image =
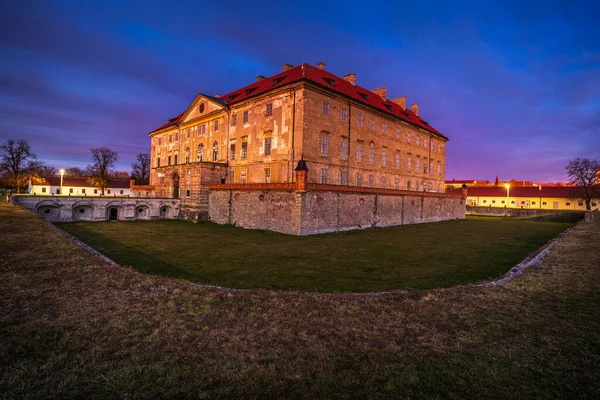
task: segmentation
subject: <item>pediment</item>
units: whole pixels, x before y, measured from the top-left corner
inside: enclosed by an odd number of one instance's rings
[[[199,94],[194,100],[188,108],[184,114],[181,122],[184,123],[198,119],[217,111],[221,110],[225,108],[225,104],[222,104],[223,100],[210,96]]]

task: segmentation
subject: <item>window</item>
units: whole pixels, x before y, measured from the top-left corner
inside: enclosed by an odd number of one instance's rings
[[[157,157],[157,167],[160,167],[160,157]]]
[[[203,113],[205,108],[205,104],[202,102],[201,104],[200,102],[199,108],[199,112],[202,113]]]
[[[375,121],[376,120],[372,119],[370,121],[370,130],[373,131],[375,130]]]
[[[371,147],[369,153],[369,162],[370,164],[374,164],[375,162],[375,151],[374,147]]]
[[[322,111],[323,115],[328,115],[329,113],[329,106],[328,102],[324,101],[323,100],[322,107]]]
[[[42,193],[46,193],[46,187],[42,187],[42,191],[41,189]]]
[[[237,114],[233,114],[232,116],[232,120],[231,124],[232,126],[236,126],[237,122]]]
[[[247,158],[247,151],[248,145],[247,138],[246,138],[242,140],[241,154],[241,158],[243,159]]]
[[[348,121],[347,120],[347,109],[343,108],[341,110],[341,120],[344,122]]]
[[[69,192],[71,195],[74,191],[74,189],[72,188],[71,189],[70,187]]]
[[[328,142],[328,137],[326,136],[322,136],[321,147],[321,154],[324,155],[328,155],[328,147],[329,149]]]
[[[513,200],[512,199],[511,204],[515,204],[515,201]]]
[[[345,160],[347,157],[347,142],[346,140],[342,140],[340,143],[340,158]]]
[[[361,173],[357,173],[356,176],[356,186],[362,186],[362,175]]]
[[[218,152],[218,143],[216,140],[213,144],[213,153],[212,158],[213,162],[217,162],[219,157]]]
[[[595,208],[596,204],[594,201],[592,204],[591,202],[591,206],[594,206]]]
[[[249,113],[247,110],[243,112],[243,123],[248,123],[249,119]]]
[[[188,128],[187,131],[187,138],[190,138],[191,132],[191,128]]]
[[[374,186],[374,177],[373,175],[369,175],[369,187],[373,188]]]
[[[400,168],[400,161],[401,163],[400,157],[400,153],[397,152],[395,155],[395,168],[398,169]]]
[[[111,190],[109,188],[107,192],[109,194],[111,194]]]
[[[381,186],[382,188],[386,188],[386,178],[387,177],[383,176],[381,178]]]
[[[177,165],[178,163],[178,154],[175,154],[174,157],[174,165]]]
[[[570,206],[570,202],[566,202],[566,206]]]
[[[421,158],[417,157],[416,162],[416,172],[417,174],[420,170],[420,159]]]
[[[441,154],[442,150],[441,144],[438,144],[438,152],[440,152]]]
[[[247,171],[244,169],[240,171],[240,183],[244,184],[247,183]]]
[[[521,201],[522,206],[524,203],[525,205],[525,201]]]
[[[168,164],[166,165],[170,166],[171,164],[171,157],[169,154],[168,159]]]
[[[423,142],[425,148],[427,148],[428,144],[428,140],[426,139],[424,139]]]
[[[162,143],[162,138],[160,137],[158,137],[158,145],[161,145]]]
[[[579,206],[583,206],[583,203],[579,202],[578,205]]]
[[[412,142],[412,135],[409,131],[407,134],[407,142],[410,143]]]
[[[415,141],[416,145],[420,145],[420,136],[417,135],[415,139]]]
[[[433,171],[433,161],[431,161],[430,160],[429,167],[430,175]]]
[[[382,131],[383,135],[387,135],[387,124],[383,123],[382,126]]]
[[[409,156],[407,159],[407,170],[410,172],[412,168],[412,158]]]
[[[505,204],[505,200],[502,200],[501,203],[504,204]]]
[[[532,201],[532,205],[535,205],[537,203],[534,201]]]
[[[271,172],[270,168],[266,168],[264,169],[265,183],[270,183],[271,179]]]
[[[357,122],[358,126],[362,127],[363,125],[363,118],[362,114],[358,114],[357,117]]]
[[[482,202],[485,204],[486,202],[487,204],[487,200],[484,199]]]
[[[495,200],[492,200],[492,203],[495,204]]]
[[[198,149],[197,160],[199,162],[203,161],[204,146],[202,143],[198,145]]]
[[[407,180],[407,190],[411,190],[411,181],[409,180]]]
[[[346,171],[341,171],[340,174],[340,185],[346,185],[347,183],[347,175]]]
[[[358,144],[357,147],[357,161],[361,162],[362,160],[363,152],[363,148],[362,144]]]
[[[265,116],[272,116],[272,103],[268,103],[267,105],[266,103],[266,107]]]
[[[188,163],[190,162],[190,149],[188,146],[185,150],[185,162]]]
[[[161,177],[160,175],[160,182],[161,184],[165,184],[165,178],[163,174]]]
[[[97,194],[98,192],[98,190],[96,189],[94,189],[94,194]]]
[[[170,134],[169,137],[169,142],[172,142],[172,134]]]
[[[386,151],[382,151],[382,156],[381,154],[382,160],[381,158],[382,167],[386,167],[387,163],[387,155]]]
[[[199,135],[207,133],[206,132],[206,124],[203,124],[198,127],[198,133]]]
[[[230,184],[234,184],[235,178],[235,174],[233,170],[229,176],[229,182]]]
[[[400,189],[400,180],[399,178],[395,178],[395,189],[398,190]]]
[[[179,132],[176,132],[175,135],[175,141],[178,141],[179,139]]]
[[[423,162],[423,173],[425,174],[427,173],[427,169],[428,165],[427,159],[424,159]]]
[[[400,139],[401,137],[400,129],[398,127],[396,130],[396,136],[395,134],[396,139]]]
[[[217,118],[214,122],[214,131],[218,131],[219,127],[219,121]]]
[[[120,194],[123,195],[124,191],[123,193],[123,190],[120,190]]]
[[[191,193],[191,191],[190,190],[186,190],[186,197],[190,197]]]
[[[235,160],[235,152],[236,148],[235,143],[231,143],[233,144],[230,144],[230,158],[231,160]]]
[[[441,163],[442,162],[438,161],[437,166],[437,170],[438,174],[441,174]]]
[[[548,204],[546,202],[542,202],[542,206],[543,204],[544,206]]]
[[[326,169],[322,169],[321,172],[321,183],[323,184],[327,184],[328,182],[328,170]]]
[[[271,137],[265,137],[264,142],[264,154],[266,155],[270,155],[271,153]]]

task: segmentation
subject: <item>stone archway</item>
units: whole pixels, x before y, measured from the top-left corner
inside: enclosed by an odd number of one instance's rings
[[[172,176],[172,196],[173,198],[178,199],[179,197],[179,186],[180,178],[177,172],[174,172]]]

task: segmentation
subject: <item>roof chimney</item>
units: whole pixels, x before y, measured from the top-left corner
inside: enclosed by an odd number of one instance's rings
[[[350,83],[354,86],[356,86],[356,73],[352,72],[345,75],[344,76],[344,80]]]
[[[283,71],[288,71],[288,70],[293,68],[293,65],[292,65],[288,63],[284,63],[283,66]]]
[[[396,98],[389,100],[396,104],[400,106],[402,110],[405,110],[406,108],[406,100],[407,100],[406,96],[401,96],[403,97]]]
[[[221,97],[220,94],[216,94],[212,97],[219,98]]]
[[[411,110],[416,116],[420,115],[418,113],[419,109],[419,105],[415,103],[411,105]]]
[[[317,63],[317,65],[318,69],[323,70],[325,70],[325,65],[327,65],[323,62],[321,61]]]
[[[257,75],[256,77],[256,81],[258,82],[262,80],[267,79],[265,77],[261,75]]]
[[[372,90],[372,92],[380,97],[385,101],[387,100],[386,95],[387,89],[384,87],[380,87],[382,88],[377,88]]]

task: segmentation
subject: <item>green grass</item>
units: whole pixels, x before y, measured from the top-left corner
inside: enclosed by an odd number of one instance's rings
[[[490,287],[461,286],[445,289],[374,294],[322,294],[259,290],[235,291],[202,287],[183,281],[139,273],[131,269],[112,266],[93,256],[27,210],[0,202],[0,398],[19,399],[72,398],[99,399],[113,398],[296,399],[524,399],[596,399],[600,397],[600,240],[600,222],[580,224],[553,247],[541,263],[505,285]]]
[[[234,288],[263,288],[279,290],[330,292],[372,292],[399,289],[422,289],[446,287],[499,277],[529,254],[573,224],[487,218],[470,218],[437,223],[372,229],[304,237],[299,237],[213,224],[206,222],[197,224],[181,221],[152,221],[58,224],[62,228],[122,265],[131,266],[141,272],[179,278],[201,283]]]

